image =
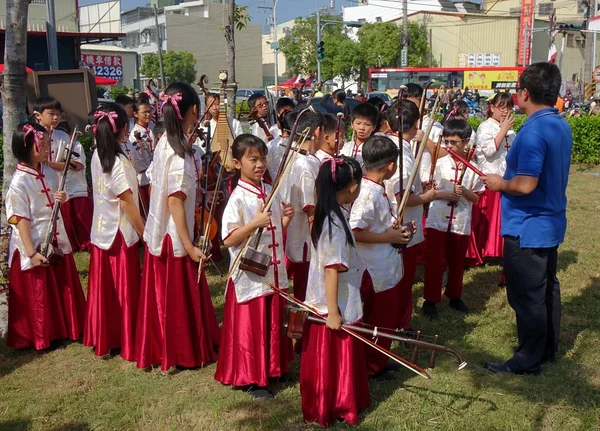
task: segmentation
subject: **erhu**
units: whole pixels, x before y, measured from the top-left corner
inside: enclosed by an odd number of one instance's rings
[[[230,268],[227,278],[231,277],[238,267],[243,270],[251,272],[261,276],[266,276],[271,262],[271,256],[260,252],[257,249],[263,229],[259,229],[256,233],[253,243],[254,247],[249,247],[250,242],[253,235],[248,236],[232,262]],[[306,111],[313,109],[309,106],[300,112],[296,119],[287,142],[286,148],[283,154],[273,186],[263,210],[268,212],[279,189],[282,184],[281,178],[288,173],[298,152],[292,150],[299,149],[306,139],[310,131],[309,129],[304,130],[300,141],[293,149],[294,140],[297,134],[298,124],[299,120]],[[293,151],[291,157],[289,151]]]
[[[61,263],[63,258],[63,253],[58,247],[54,247],[52,243],[56,232],[58,216],[59,216],[61,203],[56,201],[55,200],[52,210],[50,221],[45,235],[40,247],[39,252],[45,259],[49,261],[51,265],[57,265]],[[77,138],[81,133],[78,126],[75,126],[68,147],[64,149],[66,153],[63,170],[58,189],[57,191],[60,192],[64,191],[68,172],[71,166],[71,158],[80,156],[75,152],[73,151],[74,145]]]
[[[336,119],[335,140],[335,151],[334,156],[336,157],[340,156],[339,155],[341,140],[341,123],[344,118],[344,114],[342,112],[338,112],[336,115]]]
[[[441,345],[426,342],[397,335],[398,331],[382,328],[375,327],[371,329],[355,325],[343,324],[340,329],[345,332],[403,366],[423,377],[431,380],[431,376],[426,371],[413,363],[416,359],[416,355],[413,350],[414,359],[409,361],[378,345],[374,342],[359,334],[361,333],[370,336],[375,339],[379,337],[383,337],[408,344],[418,348],[432,350],[429,362],[430,368],[434,368],[435,364],[435,352],[445,352],[454,355],[457,359],[459,363],[458,369],[460,370],[466,367],[467,364],[462,355],[454,349]],[[318,313],[318,311],[309,305],[291,295],[284,290],[275,286],[271,283],[267,282],[269,287],[296,307],[288,307],[286,310],[286,321],[283,323],[286,330],[286,335],[292,338],[301,338],[302,329],[306,320],[317,323],[326,324],[326,317]]]
[[[425,110],[427,92],[429,88],[432,84],[436,82],[434,78],[425,85],[421,99],[419,107],[420,117],[418,126],[421,131],[423,124],[423,122],[424,118],[426,109]]]
[[[152,119],[155,124],[160,121],[160,103],[159,99],[156,95],[152,87],[157,87],[152,78],[146,83],[146,89],[145,93],[154,100],[154,105],[152,115]]]
[[[427,189],[429,190],[435,188],[434,176],[437,163],[440,154],[441,144],[443,138],[441,134],[438,139],[434,144],[434,145],[431,157],[432,157],[430,168],[429,177],[427,184]],[[429,206],[429,202],[424,205],[424,217],[428,219]]]

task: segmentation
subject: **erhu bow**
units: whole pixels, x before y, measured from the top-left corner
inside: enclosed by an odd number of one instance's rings
[[[336,115],[336,119],[335,140],[335,149],[334,156],[337,157],[339,156],[340,147],[341,141],[340,143],[341,135],[341,123],[344,118],[344,114],[342,112],[338,112]]]
[[[57,265],[62,261],[63,253],[58,247],[54,247],[52,243],[56,232],[58,216],[59,216],[61,203],[56,201],[55,200],[52,210],[50,221],[45,235],[40,247],[39,253],[48,261],[53,265]],[[63,150],[67,152],[66,153],[63,170],[58,189],[57,191],[60,192],[64,191],[68,172],[71,166],[71,159],[73,156],[77,157],[80,155],[73,151],[76,139],[81,133],[78,126],[75,126],[68,147]]]
[[[145,93],[154,100],[154,109],[152,115],[152,119],[155,124],[160,120],[160,108],[159,103],[160,103],[159,99],[154,92],[152,86],[157,87],[152,77],[146,84],[146,89]]]
[[[428,90],[431,85],[436,82],[434,78],[425,85],[423,93],[421,97],[421,99],[419,107],[420,116],[419,123],[419,129],[421,130],[423,125],[423,121],[425,114],[426,97],[427,93]]]

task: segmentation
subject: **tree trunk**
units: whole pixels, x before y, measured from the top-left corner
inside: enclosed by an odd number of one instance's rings
[[[2,188],[0,231],[0,268],[2,276],[0,280],[0,334],[5,334],[8,320],[7,307],[8,279],[8,245],[10,230],[6,218],[6,213],[3,198],[6,194],[16,166],[16,161],[12,153],[11,145],[13,132],[23,119],[26,100],[26,81],[27,75],[25,70],[27,54],[27,19],[30,0],[7,0],[6,8],[7,14],[6,22],[4,70],[2,78],[3,128],[3,152],[4,162]]]
[[[235,117],[236,115],[236,97],[237,85],[235,71],[235,0],[227,0],[227,24],[225,27],[225,36],[227,43],[227,51],[226,55],[228,68],[227,104],[228,110],[228,115]]]

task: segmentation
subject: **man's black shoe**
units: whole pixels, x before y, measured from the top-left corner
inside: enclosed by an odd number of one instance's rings
[[[497,374],[513,374],[520,375],[531,374],[536,375],[540,373],[540,370],[514,370],[509,367],[506,362],[496,363],[485,361],[484,366],[487,370]]]
[[[430,301],[425,301],[422,307],[424,314],[429,318],[433,320],[433,319],[437,319],[439,316],[435,303],[434,303]]]
[[[454,299],[450,299],[449,303],[449,307],[462,312],[465,314],[470,314],[470,310],[459,297]]]

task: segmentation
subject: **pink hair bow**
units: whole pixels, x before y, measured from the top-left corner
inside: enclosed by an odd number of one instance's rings
[[[183,120],[183,116],[181,114],[178,104],[182,99],[182,93],[178,92],[180,93],[175,93],[171,95],[163,94],[161,97],[162,106],[161,107],[161,113],[163,113],[165,104],[170,103],[175,111],[177,116],[179,120]]]
[[[107,112],[101,111],[95,111],[94,116],[96,123],[93,127],[93,133],[96,134],[97,125],[101,120],[107,118],[110,123],[113,133],[117,134],[118,130],[114,119],[118,119],[118,114],[114,111]]]
[[[345,160],[341,158],[335,158],[331,157],[333,158],[327,158],[322,161],[321,166],[325,164],[330,164],[331,173],[332,179],[335,183],[337,183],[336,179],[336,175],[337,167],[343,165],[345,162]]]
[[[25,133],[25,139],[24,137],[25,147],[27,144],[27,137],[31,134],[33,134],[34,143],[34,147],[37,152],[40,152],[39,141],[44,138],[43,137],[44,133],[35,129],[32,125],[28,124],[23,125],[23,130]]]

